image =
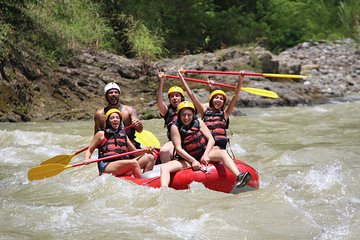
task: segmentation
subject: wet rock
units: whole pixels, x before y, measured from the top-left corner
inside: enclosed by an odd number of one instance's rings
[[[158,82],[156,70],[160,69],[168,74],[176,75],[179,68],[187,69],[229,71],[248,71],[270,73],[299,74],[306,75],[307,79],[293,79],[253,77],[246,77],[244,87],[267,89],[275,92],[280,96],[277,100],[241,92],[240,98],[236,104],[235,115],[244,107],[294,106],[324,103],[332,99],[358,99],[360,87],[360,51],[356,49],[355,42],[349,39],[334,42],[318,42],[310,41],[302,43],[277,55],[273,54],[265,49],[260,47],[241,48],[235,47],[220,50],[213,53],[206,53],[195,55],[188,55],[175,59],[164,59],[148,64],[113,54],[104,52],[85,51],[77,53],[75,57],[67,63],[59,63],[58,67],[54,69],[30,59],[31,55],[22,56],[22,61],[15,61],[2,66],[3,71],[0,78],[0,121],[9,121],[13,122],[35,120],[79,120],[91,119],[96,109],[105,105],[103,89],[107,82],[117,82],[122,89],[121,98],[122,103],[134,105],[142,119],[159,117],[155,99]],[[201,102],[207,102],[210,90],[209,86],[201,84],[189,84]],[[238,77],[229,75],[215,75],[208,76],[211,80],[236,86]],[[165,80],[164,92],[171,86],[180,84],[179,80]],[[205,79],[205,75],[189,75],[189,77]],[[223,89],[227,92],[229,100],[232,96],[233,90]],[[16,113],[20,103],[23,107],[22,112]],[[166,92],[162,97],[167,101]]]

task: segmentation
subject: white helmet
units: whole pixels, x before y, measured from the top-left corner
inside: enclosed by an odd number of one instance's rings
[[[104,94],[106,94],[109,90],[114,89],[118,90],[119,92],[120,93],[121,93],[121,89],[120,88],[116,83],[112,82],[111,82],[107,84],[106,84],[104,88]]]

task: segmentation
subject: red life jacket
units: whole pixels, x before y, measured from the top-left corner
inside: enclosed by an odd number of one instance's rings
[[[134,127],[132,127],[128,129],[127,128],[126,132],[129,139],[137,149],[140,149],[141,147],[140,143],[136,142],[135,139],[135,133],[136,131]],[[124,105],[122,104],[120,104],[120,106],[118,110],[120,110],[122,113],[124,110]],[[104,107],[104,113],[105,113],[109,110],[111,109],[107,107]],[[121,121],[122,128],[126,127],[125,126],[123,121]]]
[[[183,149],[190,155],[195,158],[195,159],[200,160],[202,156],[205,151],[207,143],[207,140],[200,130],[200,124],[198,120],[199,119],[194,119],[190,125],[191,126],[183,126],[180,121],[176,121],[174,124],[178,127],[181,138],[181,144]]]
[[[205,112],[204,111],[203,120],[204,122],[211,132],[214,138],[215,142],[215,146],[219,146],[220,148],[225,149],[228,142],[227,134],[226,130],[228,127],[229,122],[226,120],[224,114],[225,114],[223,108],[219,111],[214,111],[210,108],[207,108]]]
[[[128,152],[128,145],[126,137],[126,131],[122,129],[117,131],[113,131],[109,129],[101,129],[105,132],[105,136],[102,142],[98,148],[99,154],[99,158],[116,155],[121,153]],[[120,158],[118,159],[129,159],[129,156],[124,156]]]

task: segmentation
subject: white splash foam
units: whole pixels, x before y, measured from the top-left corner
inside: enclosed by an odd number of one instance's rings
[[[313,108],[314,112],[318,112],[323,113],[329,112],[330,111],[322,107],[318,106],[317,106]]]
[[[262,117],[271,117],[271,114],[267,112],[265,112],[259,115]]]
[[[310,170],[308,174],[305,176],[304,181],[307,184],[312,187],[314,191],[320,191],[330,189],[335,185],[337,184],[341,184],[342,180],[341,174],[341,166],[338,162],[333,165],[325,167],[327,168],[321,169],[314,169]]]
[[[5,130],[0,132],[0,143],[5,146],[23,146],[44,145],[48,145],[59,144],[65,142],[74,142],[79,141],[83,139],[83,137],[76,135],[62,134],[58,134],[50,132],[32,131],[25,131],[19,130],[9,131]]]
[[[182,239],[192,239],[196,237],[199,232],[199,229],[203,229],[210,216],[209,214],[204,214],[200,216],[200,218],[189,220],[188,221],[178,218],[172,218],[168,220],[173,221],[173,224],[170,225],[170,229],[172,229],[172,233]]]
[[[235,155],[237,154],[241,155],[246,153],[246,150],[242,148],[239,144],[235,143],[237,144],[232,145],[231,148]]]

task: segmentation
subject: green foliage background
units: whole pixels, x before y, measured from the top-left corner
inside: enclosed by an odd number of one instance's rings
[[[166,56],[170,56],[207,51],[211,51],[228,46],[235,45],[259,44],[274,52],[278,52],[304,41],[313,40],[331,40],[345,38],[352,38],[360,42],[360,0],[174,0],[170,1],[162,0],[37,0],[1,0],[0,5],[0,69],[17,52],[30,47],[38,58],[49,62],[61,60],[65,62],[74,50],[86,48],[103,49],[130,57],[138,57],[146,62]]]

